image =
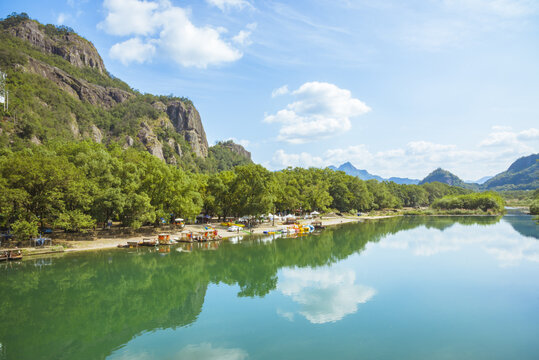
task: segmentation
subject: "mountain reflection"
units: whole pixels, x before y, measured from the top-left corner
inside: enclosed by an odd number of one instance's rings
[[[236,244],[223,242],[217,251],[170,252],[166,257],[147,250],[119,250],[71,254],[54,259],[45,266],[35,266],[36,260],[0,266],[0,343],[7,358],[28,359],[89,359],[104,358],[141,333],[158,329],[176,328],[194,323],[201,312],[208,285],[222,283],[239,287],[239,297],[262,297],[277,289],[289,296],[302,307],[299,313],[313,323],[325,323],[338,320],[356,311],[359,304],[366,302],[374,296],[375,290],[366,286],[355,285],[355,273],[332,270],[331,265],[365,249],[366,243],[377,242],[388,235],[422,226],[448,230],[456,223],[489,225],[498,222],[499,218],[483,217],[441,218],[419,217],[397,217],[389,219],[328,229],[317,236],[308,236],[295,239],[281,238],[266,242],[255,239],[241,241]],[[283,281],[278,283],[279,269],[283,269]]]

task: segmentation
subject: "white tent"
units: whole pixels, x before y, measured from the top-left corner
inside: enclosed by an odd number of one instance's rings
[[[319,215],[320,213],[316,211],[314,211],[309,214],[313,215]]]

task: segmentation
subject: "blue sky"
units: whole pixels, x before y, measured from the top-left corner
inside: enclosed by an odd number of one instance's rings
[[[539,1],[533,0],[354,0],[329,0],[284,2],[248,0],[153,1],[125,0],[85,1],[70,0],[32,1],[21,0],[0,3],[0,16],[23,11],[41,22],[68,25],[95,44],[110,72],[142,92],[186,96],[193,100],[201,115],[210,144],[231,138],[245,145],[255,161],[275,170],[288,166],[325,166],[350,161],[356,166],[382,176],[403,176],[421,178],[437,167],[446,168],[462,178],[473,180],[505,170],[517,157],[539,151]]]

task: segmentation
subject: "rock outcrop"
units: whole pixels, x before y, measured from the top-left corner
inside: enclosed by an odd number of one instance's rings
[[[200,157],[208,157],[208,144],[199,113],[193,105],[180,101],[174,101],[169,103],[166,111],[176,131],[182,134],[186,140],[191,146],[195,154]]]
[[[90,83],[82,79],[78,79],[58,68],[29,57],[27,65],[23,68],[26,70],[39,75],[52,81],[56,84],[63,90],[76,97],[91,104],[109,108],[130,98],[134,95],[126,91],[117,88],[109,87],[104,87],[96,84]]]
[[[227,141],[222,144],[223,146],[228,148],[232,151],[250,160],[251,160],[251,153],[245,149],[242,145],[234,143],[233,141]]]
[[[97,69],[101,73],[107,73],[102,59],[93,44],[87,40],[74,33],[46,33],[46,26],[40,24],[33,20],[28,19],[12,27],[7,30],[11,35],[29,42],[34,46],[43,52],[60,56],[75,66],[80,67],[88,67]]]
[[[151,127],[150,127],[144,122],[141,123],[141,128],[138,134],[139,139],[145,146],[148,151],[153,155],[162,160],[166,160],[165,159],[163,152],[162,144],[154,133]]]

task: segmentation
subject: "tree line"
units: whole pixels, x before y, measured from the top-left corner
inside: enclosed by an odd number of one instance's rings
[[[146,152],[131,148],[124,149],[115,143],[106,146],[89,141],[77,142],[61,142],[15,150],[5,148],[0,150],[0,227],[9,228],[17,235],[28,237],[37,235],[40,227],[60,228],[69,231],[84,231],[105,225],[109,219],[120,222],[123,227],[136,229],[146,224],[158,225],[164,218],[179,217],[192,220],[201,212],[222,217],[250,215],[256,216],[270,212],[292,213],[299,210],[303,212],[332,210],[342,212],[369,211],[377,209],[426,206],[447,195],[467,194],[469,190],[438,183],[419,185],[400,185],[390,182],[367,181],[328,169],[308,168],[289,168],[273,173],[260,165],[252,164],[237,166],[231,170],[209,174],[190,172],[164,162]]]

